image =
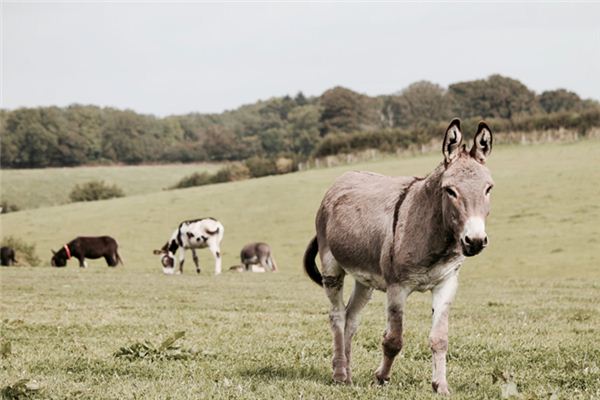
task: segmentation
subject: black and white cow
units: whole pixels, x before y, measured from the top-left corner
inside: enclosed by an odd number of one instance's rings
[[[17,262],[15,258],[15,253],[14,249],[10,247],[5,246],[0,248],[0,265],[4,266],[8,266],[15,265]]]
[[[173,233],[168,242],[159,250],[154,250],[154,254],[161,255],[161,261],[163,268],[163,272],[167,274],[182,273],[186,249],[191,249],[197,273],[201,273],[198,257],[195,250],[208,247],[215,258],[215,274],[221,274],[221,261],[220,244],[223,238],[224,228],[220,222],[213,218],[208,218],[183,221]],[[175,256],[180,246],[179,259],[179,272],[174,269],[175,260]]]

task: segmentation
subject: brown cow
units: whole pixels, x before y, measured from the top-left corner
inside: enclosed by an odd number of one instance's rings
[[[432,387],[439,394],[449,394],[446,376],[446,356],[448,345],[448,314],[458,285],[458,272],[465,258],[479,253],[488,243],[484,222],[490,210],[490,192],[494,182],[484,162],[492,149],[492,132],[484,122],[480,123],[470,152],[463,146],[459,119],[454,119],[448,127],[443,143],[444,161],[425,178],[403,177],[389,177],[373,173],[349,172],[340,177],[325,195],[316,217],[316,236],[310,243],[305,253],[304,267],[311,279],[323,287],[331,303],[330,322],[334,340],[333,379],[337,382],[351,383],[351,340],[358,327],[358,314],[368,302],[374,288],[387,293],[387,326],[382,343],[383,357],[374,377],[381,383],[389,381],[392,362],[403,346],[402,332],[404,308],[407,297],[414,291],[433,291],[432,326],[429,339],[433,355]],[[343,302],[343,280],[347,273],[355,278],[355,287],[347,305]],[[321,257],[322,275],[317,269],[314,259],[318,251]]]

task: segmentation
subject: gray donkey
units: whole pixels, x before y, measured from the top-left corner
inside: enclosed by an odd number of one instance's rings
[[[450,394],[446,378],[446,355],[448,347],[448,323],[449,309],[457,290],[459,269],[465,258],[478,254],[489,244],[484,225],[490,209],[490,193],[493,183],[490,172],[484,164],[492,149],[492,132],[484,122],[480,122],[470,151],[463,145],[459,119],[454,119],[447,129],[443,142],[444,161],[425,178],[407,177],[390,177],[368,172],[348,172],[338,178],[326,194],[316,216],[316,237],[312,239],[304,255],[304,268],[312,280],[323,287],[331,303],[330,322],[333,338],[333,378],[335,382],[351,383],[351,340],[358,327],[358,315],[371,298],[373,289],[385,291],[387,296],[387,325],[383,338],[383,358],[374,375],[381,385],[389,381],[392,363],[402,347],[403,316],[406,299],[414,291],[432,290],[432,325],[429,342],[433,355],[432,387],[439,394]],[[343,284],[346,273],[355,278],[355,286],[347,305],[343,302]],[[320,255],[323,275],[318,271],[315,261],[317,251]]]

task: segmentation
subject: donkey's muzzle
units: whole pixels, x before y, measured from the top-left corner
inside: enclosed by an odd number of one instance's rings
[[[465,236],[461,241],[462,249],[465,256],[469,257],[474,256],[480,253],[488,244],[488,239],[486,235],[482,238],[470,238],[469,236]]]

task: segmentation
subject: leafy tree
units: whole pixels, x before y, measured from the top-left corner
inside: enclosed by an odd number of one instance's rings
[[[321,127],[320,129],[322,137],[331,132],[351,132],[360,130],[362,123],[368,119],[368,107],[367,102],[364,96],[345,88],[338,86],[323,93],[320,98],[320,103],[322,110],[320,119]]]
[[[557,89],[559,90],[544,91],[538,96],[538,100],[541,107],[545,112],[549,113],[563,111],[572,111],[581,108],[582,104],[582,100],[576,93],[568,91],[564,89]]]
[[[510,119],[519,115],[535,113],[539,110],[534,92],[530,90],[520,81],[499,75],[492,75],[487,79],[457,83],[449,86],[449,92],[453,113],[464,118],[474,117],[489,118],[503,118]]]
[[[383,115],[389,127],[426,126],[439,121],[445,120],[451,117],[450,103],[446,95],[446,90],[439,85],[426,81],[420,81],[410,85],[404,89],[397,95],[388,97],[384,99]]]
[[[288,129],[291,135],[290,142],[290,149],[293,153],[308,156],[313,150],[320,138],[319,126],[320,110],[317,105],[305,105],[296,108],[289,113],[288,118],[289,125]]]

